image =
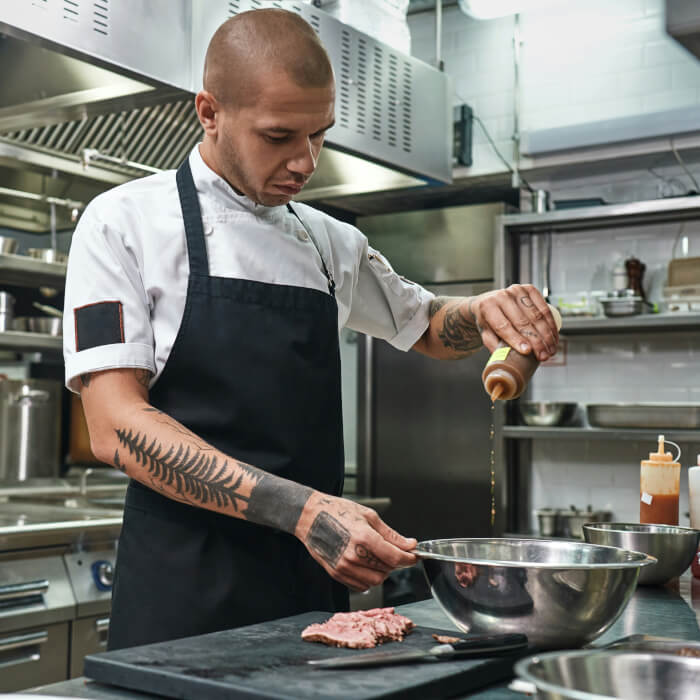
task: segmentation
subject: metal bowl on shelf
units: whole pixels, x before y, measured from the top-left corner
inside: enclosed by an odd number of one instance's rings
[[[533,684],[537,690],[537,698],[552,700],[690,700],[698,697],[698,680],[700,676],[700,659],[667,654],[633,651],[613,651],[588,650],[578,651],[555,652],[529,657],[516,663],[515,670],[518,677]]]
[[[646,553],[657,559],[656,563],[641,570],[639,578],[639,585],[658,585],[663,584],[685,572],[691,563],[700,543],[700,530],[682,527],[659,524],[619,523],[588,523],[583,525],[584,536],[587,542],[600,545],[619,547]]]
[[[0,254],[14,254],[18,247],[18,243],[17,239],[11,237],[5,236],[0,236]]]
[[[600,297],[599,301],[603,309],[603,313],[608,317],[620,317],[638,315],[642,313],[644,309],[644,302],[641,296],[635,295],[634,290],[628,289],[611,291],[606,297]]]
[[[53,336],[62,336],[62,319],[55,317],[25,316],[15,318],[13,323],[14,330],[35,333],[41,333]]]
[[[523,421],[529,426],[544,427],[551,427],[565,424],[573,418],[577,407],[577,403],[561,402],[522,401],[518,402],[519,411]]]
[[[51,248],[28,248],[26,254],[30,257],[41,260],[45,262],[66,264],[68,257],[66,254]]]
[[[575,648],[591,641],[608,629],[621,613],[635,589],[641,567],[655,562],[654,558],[642,553],[572,541],[505,538],[501,539],[446,539],[420,542],[415,550],[421,561],[434,598],[453,623],[462,631],[472,633],[526,633],[532,646],[541,649]]]

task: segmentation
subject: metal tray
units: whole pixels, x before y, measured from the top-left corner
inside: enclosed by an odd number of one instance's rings
[[[587,409],[588,424],[594,427],[613,428],[695,429],[700,428],[700,405],[696,404],[658,403],[620,403],[616,404],[588,404]]]

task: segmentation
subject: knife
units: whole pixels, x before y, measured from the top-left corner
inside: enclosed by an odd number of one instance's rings
[[[482,656],[491,656],[527,648],[527,637],[522,634],[503,634],[501,635],[487,635],[475,636],[468,639],[450,644],[442,644],[436,645],[426,650],[397,651],[385,651],[361,654],[353,656],[344,656],[322,659],[310,660],[306,663],[319,668],[345,668],[395,664],[418,660],[433,659],[439,659],[476,658]]]

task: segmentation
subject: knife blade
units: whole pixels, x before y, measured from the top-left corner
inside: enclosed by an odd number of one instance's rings
[[[527,636],[520,634],[504,634],[500,635],[485,635],[475,636],[468,639],[450,644],[439,644],[428,649],[405,651],[385,651],[361,654],[353,656],[342,656],[325,659],[316,659],[307,661],[308,664],[318,668],[347,668],[404,663],[412,661],[429,659],[438,660],[443,659],[450,660],[458,658],[473,658],[503,654],[527,647]]]

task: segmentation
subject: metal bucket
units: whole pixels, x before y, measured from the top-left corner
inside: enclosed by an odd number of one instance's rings
[[[15,482],[38,477],[56,477],[60,476],[61,386],[59,381],[30,379],[26,380],[0,380],[0,481]]]

